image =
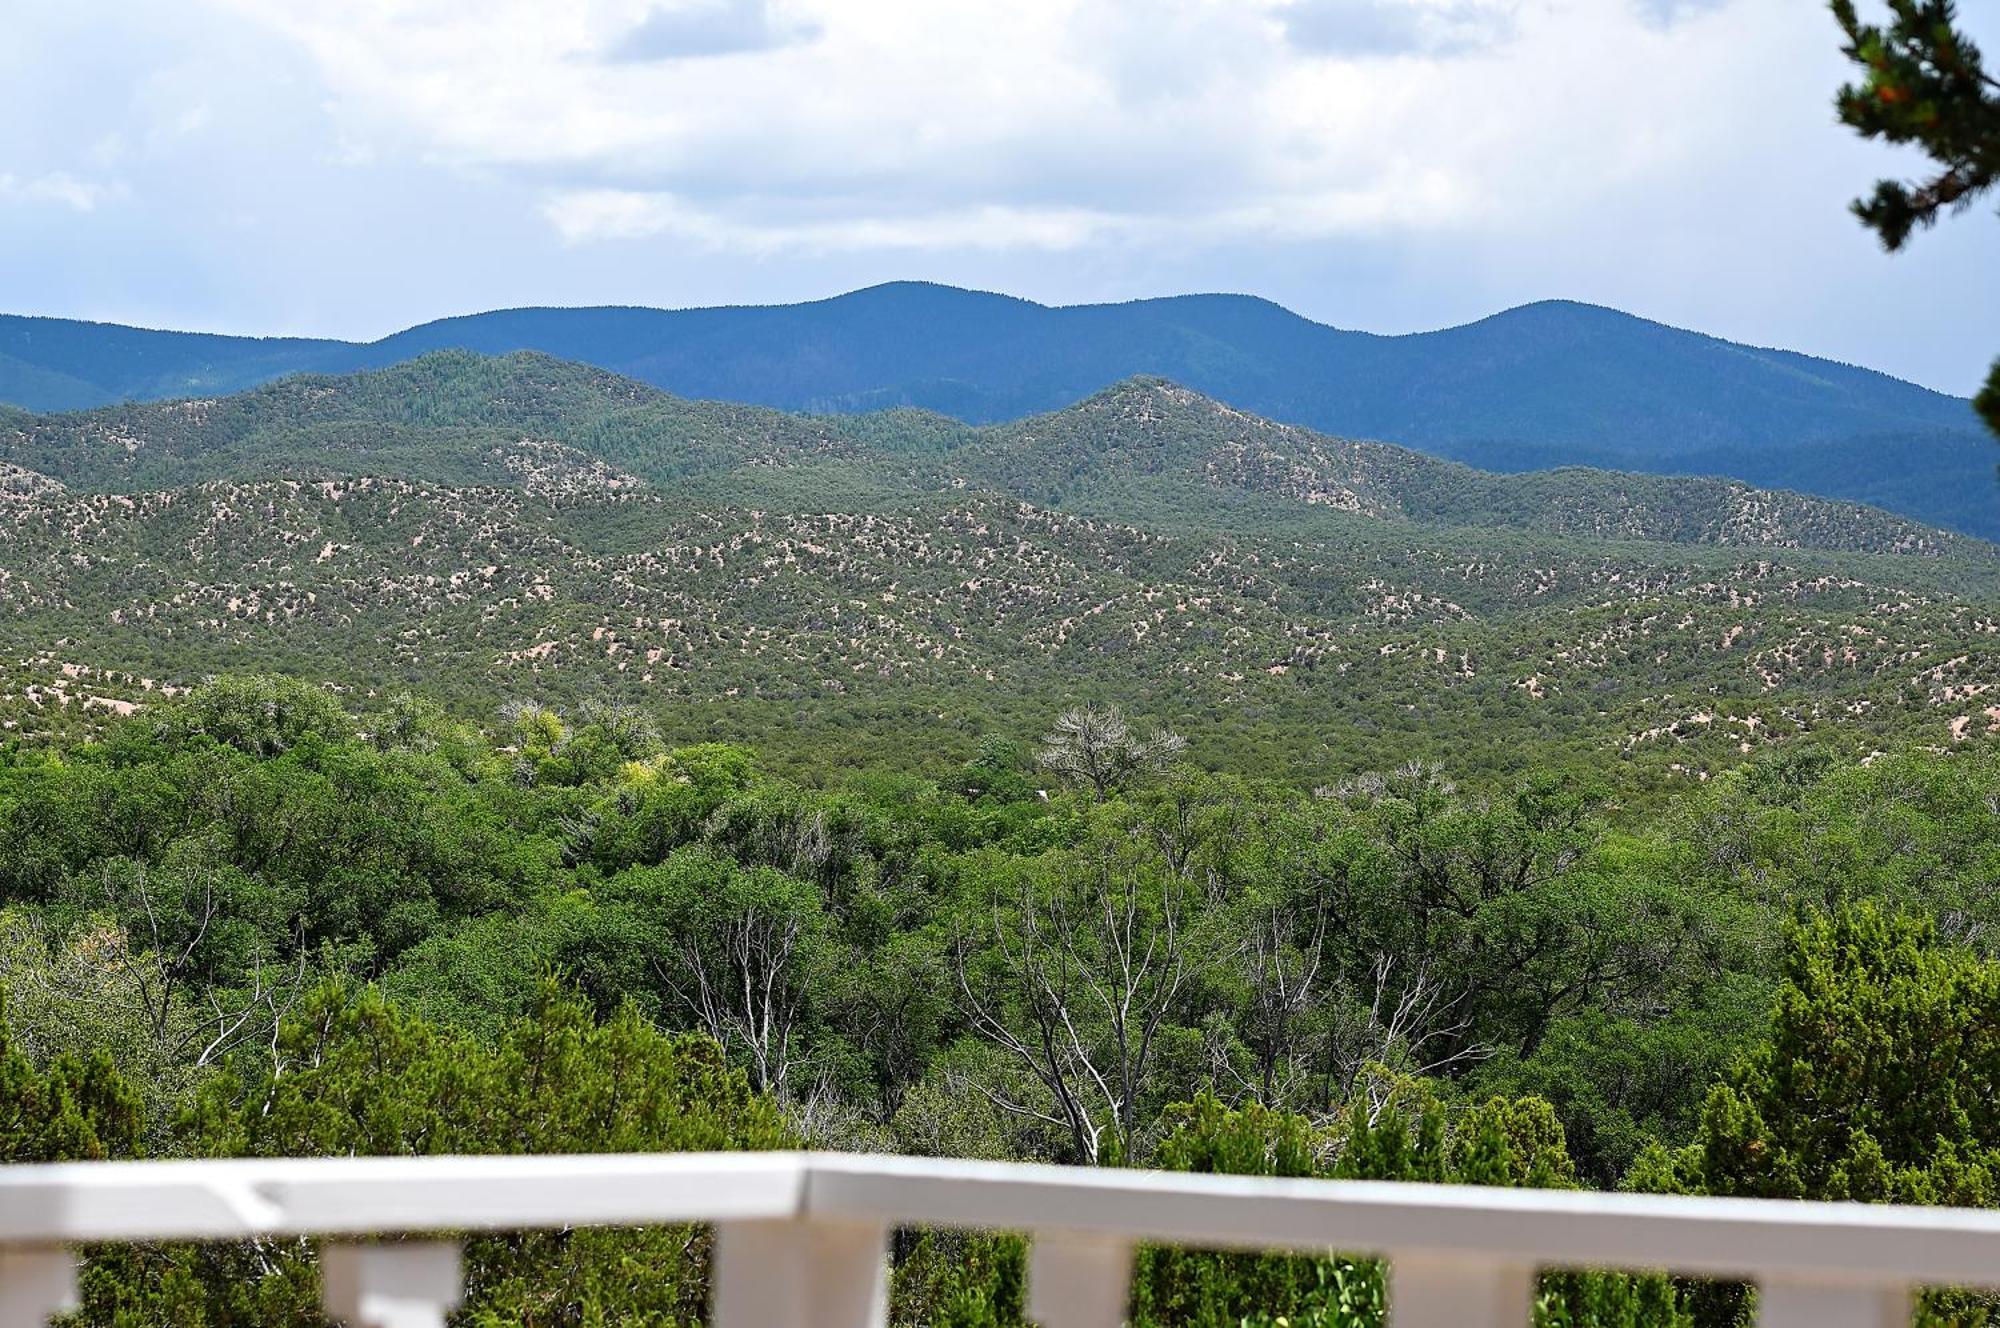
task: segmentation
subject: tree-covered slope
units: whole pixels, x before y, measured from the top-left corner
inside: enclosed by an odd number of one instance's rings
[[[697,484],[718,495],[824,496],[832,475],[868,474],[872,492],[847,499],[851,506],[949,486],[992,489],[1039,504],[1177,524],[1200,519],[1216,493],[1255,500],[1232,518],[1255,525],[1275,513],[1319,508],[1433,524],[1523,529],[1605,538],[1931,554],[1978,545],[1872,509],[1710,479],[1616,474],[1579,468],[1525,475],[1495,475],[1388,444],[1338,439],[1250,415],[1160,378],[1128,379],[1061,411],[979,429],[907,408],[862,416],[802,416],[757,407],[683,400],[618,375],[530,352],[491,358],[450,350],[351,376],[298,376],[231,397],[117,406],[79,413],[0,420],[0,459],[73,488],[113,491],[166,488],[203,480],[372,474],[443,484],[512,483],[515,477],[594,469],[656,484]],[[782,481],[745,473],[758,469],[787,472]]]
[[[1143,374],[1168,377],[1247,410],[1344,434],[1418,444],[1490,440],[1615,447],[1635,458],[1910,427],[1972,428],[1966,403],[1866,370],[1786,352],[1746,347],[1601,308],[1561,300],[1520,307],[1466,326],[1392,338],[1311,323],[1268,301],[1239,296],[1188,296],[1111,305],[1050,308],[1008,297],[916,283],[895,283],[805,305],[676,311],[634,309],[516,310],[426,324],[376,343],[369,355],[394,357],[453,346],[493,353],[529,348],[604,366],[686,395],[755,401],[791,409],[853,410],[912,403],[980,423],[1056,409],[1117,379]]]
[[[39,410],[70,410],[120,402],[238,391],[286,374],[347,363],[353,349],[347,342],[304,338],[263,338],[156,330],[66,319],[0,315],[0,401]]]
[[[117,676],[183,686],[215,671],[284,668],[371,692],[400,681],[486,708],[509,696],[621,696],[684,738],[750,733],[804,761],[894,756],[920,713],[963,744],[991,726],[1021,726],[1058,701],[1099,697],[1200,730],[1205,760],[1321,772],[1446,752],[1493,770],[1556,754],[1666,778],[1728,765],[1756,746],[1831,731],[1851,749],[1985,740],[2000,592],[1994,548],[1868,509],[1722,482],[1577,471],[1500,477],[1385,444],[1349,442],[1249,416],[1157,378],[1129,381],[1052,415],[978,429],[916,412],[822,418],[678,399],[602,371],[527,353],[492,359],[451,351],[361,375],[288,379],[235,397],[110,408],[0,423],[0,643],[18,674],[3,705],[109,714],[135,694],[84,690],[78,679]]]
[[[1165,380],[1134,378],[1062,411],[983,431],[950,462],[975,478],[1038,502],[1114,511],[1159,481],[1182,481],[1181,488],[1155,487],[1154,507],[1179,499],[1192,515],[1206,508],[1201,489],[1249,493],[1298,505],[1441,525],[1524,529],[1597,538],[1929,554],[1956,547],[1983,552],[1983,546],[1862,506],[1700,477],[1667,477],[1578,469],[1500,476],[1389,444],[1339,439],[1244,413]]]
[[[1063,308],[921,283],[895,283],[801,305],[674,310],[634,308],[516,309],[441,320],[365,344],[193,336],[41,319],[0,319],[0,399],[47,409],[231,390],[299,370],[337,371],[384,366],[440,349],[498,355],[525,349],[589,363],[682,395],[833,414],[912,406],[980,424],[1056,410],[1133,375],[1163,376],[1247,411],[1348,437],[1389,439],[1500,471],[1584,465],[1652,472],[1706,473],[1887,505],[1912,517],[1988,536],[2000,535],[2000,500],[1991,484],[1991,448],[1966,402],[1849,365],[1728,342],[1593,306],[1554,301],[1517,308],[1463,327],[1391,338],[1322,326],[1255,297],[1206,295]]]
[[[520,467],[522,452],[562,445],[587,452],[599,464],[630,466],[658,479],[806,456],[833,456],[860,452],[829,423],[753,407],[682,400],[601,370],[525,352],[496,360],[464,352],[440,352],[371,372],[341,376],[301,375],[234,396],[107,407],[80,413],[0,419],[0,457],[79,487],[107,490],[168,487],[200,480],[271,475],[391,474],[444,483],[503,482]]]

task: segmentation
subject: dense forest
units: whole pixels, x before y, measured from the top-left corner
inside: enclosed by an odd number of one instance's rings
[[[1028,1328],[1036,1317],[1147,1328],[1391,1328],[1506,1319],[1540,1328],[2000,1328],[2000,1265],[1960,1257],[2000,1209],[2000,602],[2000,362],[1977,399],[1563,299],[1399,336],[1333,328],[1248,294],[1061,306],[907,280],[785,306],[514,308],[440,319],[369,341],[197,334],[0,313],[0,1157],[16,1244],[0,1246],[0,1321],[74,1328],[336,1328],[325,1305],[381,1328],[681,1328],[764,1316],[923,1328]],[[1754,95],[1782,4],[1281,3],[1128,19],[1071,3],[1023,21],[840,22],[759,1],[660,6],[578,15],[381,12],[323,27],[222,14],[118,25],[26,22],[30,154],[0,196],[39,273],[68,250],[159,282],[85,281],[85,301],[230,316],[282,267],[297,317],[353,316],[385,274],[573,293],[601,280],[716,289],[747,262],[766,289],[908,251],[946,271],[1025,271],[1059,249],[1086,288],[1151,267],[1364,274],[1358,298],[1463,299],[1451,264],[1612,281],[1749,271],[1782,232],[1796,253],[1718,306],[1746,328],[1817,263],[1826,344],[1889,344],[1915,365],[1968,315],[1918,298],[1931,327],[1877,327],[1896,296],[1749,175],[1818,150]],[[1931,159],[1849,207],[1890,252],[2000,185],[2000,90],[1951,0],[1827,1],[1855,79],[1833,103],[1847,129]],[[1659,132],[1658,79],[1607,90],[1620,47],[1676,61],[1674,132]],[[194,1174],[192,1242],[126,1219]],[[1558,188],[1501,157],[1588,164],[1634,131],[1614,170]],[[616,1201],[649,1171],[707,1187],[688,1208]],[[1010,104],[1010,36],[1066,93]],[[538,1219],[588,1171],[581,1225],[505,1232],[478,1223]],[[78,44],[91,85],[82,117],[50,114]],[[1581,255],[1496,263],[1531,236],[1564,237]],[[1771,124],[1732,155],[1702,141],[1746,116]],[[809,75],[811,97],[763,96],[757,70]],[[354,289],[298,281],[300,240]],[[352,1211],[357,1168],[394,1191],[383,1210]],[[452,1207],[405,1202],[426,1173],[449,1182]],[[454,198],[481,214],[460,236],[428,214]],[[1799,1251],[1837,1226],[1882,1248]]]
[[[814,788],[733,744],[668,745],[646,711],[611,702],[511,705],[472,724],[417,694],[358,705],[320,684],[235,675],[106,723],[95,738],[13,742],[0,751],[0,1154],[9,1159],[816,1146],[1201,1170],[1972,1204],[2000,1202],[2000,756],[1987,746],[1889,755],[1861,765],[1812,744],[1765,752],[1641,817],[1623,811],[1589,768],[1553,768],[1461,784],[1451,767],[1415,762],[1310,788],[1202,769],[1180,735],[1079,706],[921,771],[864,769]],[[685,1323],[700,1317],[706,1237],[665,1230],[483,1238],[472,1243],[466,1324]],[[310,1250],[278,1241],[257,1246],[119,1246],[90,1253],[82,1324],[318,1324]],[[1143,1252],[1132,1307],[1137,1324],[1379,1323],[1381,1273],[1365,1260],[1227,1257],[1159,1248]],[[896,1241],[895,1315],[900,1323],[1019,1323],[1022,1247],[1009,1237],[911,1231]],[[1742,1289],[1610,1273],[1545,1277],[1537,1316],[1545,1324],[1731,1324],[1745,1309]],[[1937,1322],[1988,1322],[1989,1303],[1941,1289],[1925,1301]]]

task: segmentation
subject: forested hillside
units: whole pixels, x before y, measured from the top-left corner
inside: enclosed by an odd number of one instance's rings
[[[1554,755],[1615,771],[1634,791],[1715,774],[1758,748],[1818,736],[1850,753],[1980,742],[2000,721],[1978,698],[1991,686],[2000,565],[1993,547],[1860,507],[1731,484],[1578,470],[1499,477],[1383,444],[1348,442],[1247,416],[1162,380],[1132,380],[1053,415],[978,430],[917,412],[821,418],[679,399],[599,371],[527,354],[493,359],[449,352],[351,378],[300,377],[231,397],[20,419],[0,431],[9,520],[0,532],[0,603],[10,655],[10,722],[37,733],[136,697],[72,685],[107,673],[184,687],[213,672],[283,669],[365,696],[413,686],[479,715],[511,697],[642,704],[675,739],[750,737],[821,768],[937,751],[966,757],[985,734],[1022,734],[1052,705],[1105,700],[1189,730],[1205,763],[1314,780],[1445,751],[1478,769],[1521,770]]]
[[[290,373],[384,367],[436,350],[536,351],[597,366],[680,394],[822,413],[916,407],[977,424],[1059,410],[1128,377],[1162,376],[1246,411],[1347,437],[1385,439],[1497,471],[1585,465],[1652,473],[1726,475],[1746,482],[1862,501],[1989,538],[2000,537],[1992,447],[1964,401],[1848,365],[1728,342],[1593,306],[1549,300],[1441,331],[1386,337],[1317,325],[1264,300],[1218,294],[1057,309],[996,295],[906,281],[796,306],[671,310],[625,308],[505,310],[437,321],[369,343],[216,337],[0,316],[0,400],[47,410],[227,392]]]

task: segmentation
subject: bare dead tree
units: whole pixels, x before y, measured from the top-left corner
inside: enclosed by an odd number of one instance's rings
[[[1018,1101],[984,1086],[979,1090],[1001,1110],[1046,1122],[1068,1132],[1078,1157],[1091,1164],[1130,1154],[1137,1114],[1158,1034],[1203,961],[1190,941],[1188,925],[1192,886],[1174,873],[1149,873],[1107,844],[1068,871],[1020,881],[1010,908],[996,895],[990,946],[976,958],[966,937],[955,948],[955,972],[967,1016],[977,1031],[1024,1064],[1050,1096],[1048,1107]]]
[[[1303,1025],[1321,998],[1320,982],[1325,959],[1330,910],[1323,894],[1306,903],[1268,902],[1255,908],[1243,949],[1250,994],[1243,1036],[1254,1057],[1260,1101],[1276,1106],[1292,1098],[1291,1074],[1298,1061]]]
[[[587,698],[577,707],[576,718],[580,725],[596,727],[628,760],[638,760],[658,752],[662,745],[657,724],[651,715],[638,706],[599,698]]]
[[[270,1043],[273,1066],[277,1064],[275,1045],[280,1025],[307,990],[308,955],[301,945],[288,962],[267,962],[253,951],[241,985],[206,987],[187,979],[185,950],[137,944],[126,929],[106,919],[79,933],[62,939],[51,936],[39,921],[20,924],[33,927],[31,960],[22,944],[9,944],[0,955],[0,983],[35,1006],[87,1013],[89,1025],[139,1029],[145,1057],[153,1066],[182,1071],[201,1070],[251,1042]]]
[[[1134,733],[1116,706],[1099,709],[1082,705],[1059,714],[1036,757],[1039,765],[1075,785],[1090,788],[1098,801],[1142,775],[1164,773],[1186,749],[1186,739],[1162,728],[1143,738]]]
[[[712,1038],[725,1047],[740,1047],[748,1057],[753,1086],[787,1101],[794,1061],[794,1042],[806,999],[799,972],[806,919],[798,913],[770,910],[747,903],[731,911],[716,927],[693,929],[676,937],[672,948],[679,965],[671,967],[653,960],[655,972]]]
[[[167,1060],[202,1068],[251,1038],[275,1035],[278,1023],[304,991],[307,958],[302,936],[295,939],[293,961],[273,966],[261,952],[261,943],[253,941],[244,971],[246,986],[226,988],[207,981],[206,945],[226,921],[216,864],[198,857],[163,875],[145,863],[122,861],[102,863],[93,883],[98,901],[126,923],[99,935],[95,952],[105,974],[116,972],[121,980],[104,982],[99,998],[122,1001],[142,1019],[158,1054]]]
[[[823,1067],[806,1078],[804,1089],[785,1099],[785,1116],[807,1147],[837,1149],[844,1145],[851,1148],[855,1115],[844,1101],[829,1069]]]
[[[1349,1099],[1371,1067],[1380,1067],[1397,1076],[1435,1075],[1453,1066],[1488,1058],[1494,1049],[1467,1039],[1471,1023],[1467,989],[1447,983],[1429,959],[1417,962],[1408,976],[1398,979],[1399,960],[1380,954],[1374,962],[1366,1003],[1336,997],[1325,1040],[1325,1105],[1330,1109]]]

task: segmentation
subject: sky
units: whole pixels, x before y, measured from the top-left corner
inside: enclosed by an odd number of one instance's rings
[[[0,310],[213,331],[373,338],[432,317],[526,305],[791,303],[894,279],[929,279],[1065,305],[1199,291],[1257,293],[1324,323],[1390,333],[1450,326],[1540,298],[1581,299],[1754,344],[1797,348],[1968,394],[2000,349],[2000,220],[1990,205],[1946,222],[1891,257],[1844,210],[1877,176],[1916,174],[1922,159],[1858,139],[1835,122],[1830,101],[1848,68],[1821,0],[266,0],[0,0]],[[1963,6],[1972,33],[2000,57],[2000,3]]]

